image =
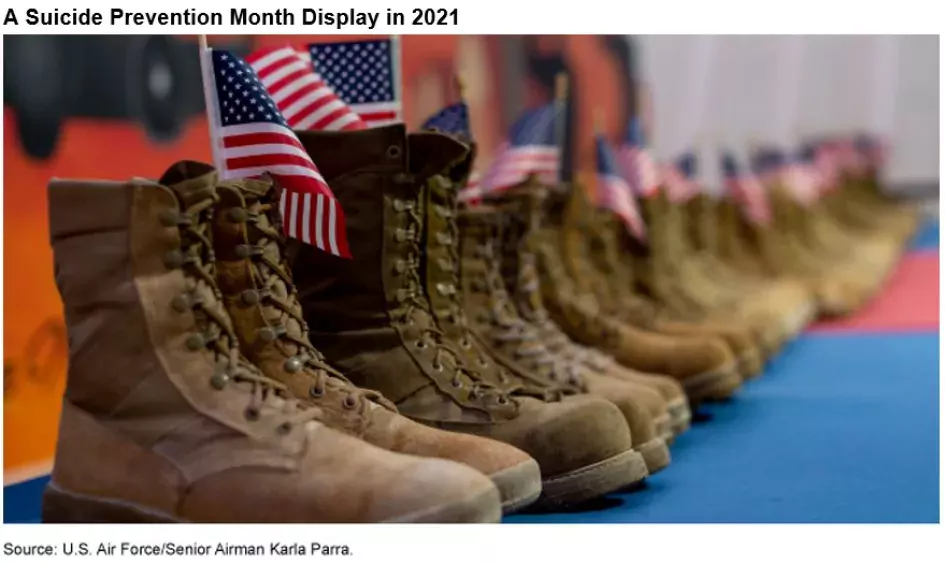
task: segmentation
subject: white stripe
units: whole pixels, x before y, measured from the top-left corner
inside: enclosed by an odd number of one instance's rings
[[[298,203],[299,195],[296,191],[291,194],[291,208],[292,212],[290,216],[289,232],[291,237],[299,239],[298,230],[298,221],[299,201]]]
[[[268,133],[281,134],[294,139],[295,137],[291,130],[284,126],[272,123],[248,123],[250,124],[228,125],[222,127],[222,138],[242,135],[264,133]]]
[[[404,122],[398,117],[391,119],[369,119],[363,115],[358,115],[370,128],[376,128],[400,123]]]
[[[294,124],[295,129],[306,130],[323,118],[339,108],[343,108],[344,104],[341,100],[336,99],[308,115]]]
[[[305,61],[301,60],[297,57],[293,57],[294,61],[283,66],[262,80],[263,86],[268,90],[271,85],[291,74],[310,67]]]
[[[223,172],[223,180],[239,179],[257,176],[267,173],[274,175],[291,176],[303,176],[315,179],[320,183],[327,185],[321,175],[312,169],[301,166],[291,165],[276,165],[264,167],[250,167],[235,169],[229,169]]]
[[[399,114],[401,111],[401,103],[397,101],[393,102],[389,102],[363,103],[359,104],[353,103],[349,105],[359,114],[369,113],[392,112]]]
[[[317,197],[316,220],[316,247],[322,250],[325,250],[322,233],[324,206],[324,196],[318,193]]]
[[[333,93],[328,87],[323,87],[307,94],[283,110],[284,117],[289,120],[297,115],[298,113],[317,101],[327,98],[333,98]],[[330,108],[334,109],[345,105],[339,100],[336,99],[317,110],[328,112]]]
[[[273,101],[279,104],[286,98],[308,85],[319,82],[319,77],[313,74],[307,74],[292,82],[287,84],[279,90],[271,93]]]
[[[284,188],[281,193],[280,200],[279,208],[282,219],[283,227],[284,231],[287,224],[286,221],[287,214],[286,216],[287,194]]]
[[[295,146],[286,144],[266,144],[264,145],[252,145],[228,148],[224,149],[223,154],[224,158],[236,158],[272,154],[284,154],[296,156],[310,160],[309,155],[303,150]]]
[[[329,131],[339,131],[351,123],[361,121],[358,115],[351,112],[349,112],[340,116],[336,119],[325,126],[323,129]]]
[[[285,59],[288,57],[296,57],[295,49],[288,47],[278,49],[254,62],[251,66],[256,70],[257,74],[263,71],[268,67],[275,63]]]
[[[302,241],[311,245],[311,238],[310,234],[311,230],[311,193],[307,193],[303,195],[303,200]]]
[[[336,240],[336,208],[337,202],[333,199],[329,199],[329,221],[328,226],[329,246],[331,253],[337,256],[340,255]]]

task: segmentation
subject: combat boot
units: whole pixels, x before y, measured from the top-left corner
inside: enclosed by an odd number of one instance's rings
[[[671,376],[682,384],[690,401],[694,404],[706,399],[730,397],[741,384],[736,362],[727,345],[720,339],[671,336],[645,331],[621,322],[605,313],[593,293],[579,286],[571,277],[564,263],[562,245],[563,231],[562,218],[568,197],[565,190],[554,188],[548,190],[541,216],[542,223],[532,235],[542,295],[545,307],[553,320],[575,341],[586,346],[597,348],[612,356],[621,364],[635,370]],[[522,187],[522,192],[547,189],[533,183]]]
[[[208,165],[184,161],[171,168],[158,183],[137,178],[128,182],[54,181],[49,186],[50,227],[57,285],[63,300],[70,345],[68,374],[53,475],[44,495],[42,514],[44,522],[176,522],[281,523],[415,521],[421,522],[499,521],[499,495],[491,481],[475,470],[454,462],[388,452],[334,428],[335,420],[321,405],[293,397],[286,387],[266,377],[243,357],[215,283],[211,223],[216,196],[216,172]],[[366,407],[363,394],[351,392],[350,418]]]
[[[621,366],[613,358],[595,349],[576,344],[552,321],[543,304],[531,237],[539,223],[539,217],[544,191],[527,191],[517,197],[497,199],[496,205],[500,205],[505,217],[501,254],[502,274],[510,296],[521,318],[531,325],[549,351],[570,364],[579,366],[586,380],[593,382],[604,382],[614,379],[634,384],[635,395],[647,404],[659,434],[667,443],[690,426],[691,414],[683,388],[670,377],[640,373]]]
[[[769,329],[772,325],[769,319],[748,319],[748,323],[730,319],[729,314],[713,315],[713,309],[720,307],[711,301],[721,299],[718,295],[707,298],[698,296],[689,284],[692,273],[685,260],[682,242],[684,238],[677,210],[669,201],[664,190],[651,197],[641,200],[641,207],[648,229],[649,243],[645,246],[628,242],[625,249],[637,251],[632,262],[637,285],[649,297],[663,307],[657,326],[666,332],[684,335],[710,335],[723,338],[730,347],[738,360],[742,376],[748,378],[757,376],[762,372],[765,360],[765,343],[770,342]],[[737,308],[729,307],[728,311],[737,311]]]
[[[441,176],[467,157],[468,146],[438,133],[406,134],[403,124],[350,132],[299,132],[299,138],[306,150],[317,157],[321,172],[345,210],[352,260],[340,260],[305,245],[290,249],[290,262],[310,335],[328,361],[358,386],[380,391],[406,416],[429,426],[498,439],[521,449],[539,461],[542,474],[542,506],[576,503],[618,489],[634,481],[642,460],[632,449],[630,433],[618,409],[602,409],[599,402],[545,404],[538,399],[511,397],[507,389],[485,379],[482,374],[464,362],[455,345],[441,331],[433,315],[422,276],[427,183],[449,182]]]
[[[600,397],[616,405],[625,418],[631,434],[634,449],[642,455],[648,472],[655,472],[669,465],[669,453],[665,443],[657,434],[654,422],[644,399],[635,393],[634,387],[615,380],[602,380],[582,374],[580,365],[554,355],[545,346],[534,328],[522,319],[509,298],[501,272],[500,252],[503,215],[493,206],[479,205],[462,209],[459,216],[461,265],[460,269],[463,273],[461,293],[464,300],[464,308],[471,320],[473,330],[494,357],[515,374],[531,373],[548,381],[561,381],[565,379],[575,392]],[[653,405],[655,416],[665,415],[668,419],[667,407],[658,395],[653,400],[663,405]]]
[[[501,493],[504,512],[511,512],[536,500],[540,494],[541,480],[538,463],[515,447],[493,440],[424,426],[398,414],[395,407],[378,393],[359,390],[346,380],[341,372],[329,365],[310,340],[285,252],[286,242],[281,230],[278,187],[268,181],[223,182],[217,188],[220,198],[214,220],[214,247],[217,259],[217,279],[243,353],[267,376],[284,384],[298,397],[309,397],[336,419],[334,426],[384,449],[402,453],[448,459],[467,464],[492,478]]]

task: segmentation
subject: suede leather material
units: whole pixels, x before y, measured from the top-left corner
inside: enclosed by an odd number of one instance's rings
[[[296,244],[289,252],[294,278],[312,338],[327,359],[357,385],[377,389],[396,404],[404,415],[430,426],[495,438],[519,448],[538,460],[544,478],[570,472],[626,451],[631,445],[630,434],[618,409],[606,402],[594,401],[547,404],[527,398],[510,399],[481,389],[490,382],[447,350],[439,355],[432,343],[417,347],[427,328],[436,332],[442,346],[454,348],[436,325],[422,271],[428,185],[466,157],[466,147],[435,132],[406,136],[402,125],[355,132],[332,133],[300,132],[298,136],[308,151],[331,165],[320,169],[345,210],[352,260],[344,261]]]
[[[290,280],[293,275],[284,258],[284,238],[268,236],[272,229],[279,235],[278,187],[266,182],[244,181],[223,184],[218,189],[221,196],[215,216],[214,245],[218,260],[217,278],[243,350],[266,375],[285,384],[296,397],[308,398],[325,411],[324,421],[331,427],[361,438],[378,447],[395,452],[447,459],[464,463],[488,475],[526,463],[530,458],[524,452],[498,441],[439,430],[417,424],[372,400],[372,395],[358,390],[322,361],[310,343],[307,331],[302,322],[302,309]],[[285,334],[271,342],[259,337],[262,330],[283,327]],[[262,252],[249,258],[241,258],[237,250],[240,245],[253,245]],[[293,360],[299,361],[297,370]]]
[[[52,483],[62,495],[82,496],[82,510],[91,519],[108,519],[110,502],[160,514],[167,520],[210,522],[338,522],[383,520],[434,506],[440,502],[464,500],[474,492],[495,492],[489,480],[466,466],[389,453],[330,430],[317,420],[322,411],[291,399],[242,358],[229,334],[232,327],[214,288],[210,248],[203,243],[211,233],[207,225],[215,193],[216,175],[208,165],[184,162],[174,166],[159,183],[142,180],[125,182],[53,181],[49,186],[50,228],[59,291],[63,299],[69,342],[69,369]],[[203,346],[189,346],[197,333],[215,341]],[[209,272],[209,282],[193,273]]]

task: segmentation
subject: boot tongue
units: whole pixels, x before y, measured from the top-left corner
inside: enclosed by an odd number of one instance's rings
[[[210,198],[215,194],[215,188],[217,181],[217,173],[211,165],[195,161],[179,161],[167,169],[160,179],[159,183],[170,188],[177,196],[184,209]]]

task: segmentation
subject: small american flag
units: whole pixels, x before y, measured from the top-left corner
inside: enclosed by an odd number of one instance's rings
[[[697,194],[699,190],[695,180],[697,158],[692,152],[686,152],[673,162],[661,163],[659,167],[660,183],[664,188],[670,202],[679,203],[687,201]]]
[[[620,148],[618,155],[625,171],[630,186],[639,197],[648,198],[653,196],[658,192],[660,179],[657,167],[649,151],[645,146],[641,120],[636,116],[630,121],[623,144]]]
[[[780,180],[793,199],[804,206],[811,206],[819,197],[820,193],[821,177],[819,172],[813,164],[813,155],[809,153],[802,147],[799,151],[785,157],[783,167],[780,174]]]
[[[345,104],[313,69],[308,53],[289,47],[271,47],[259,50],[248,56],[246,60],[254,69],[290,127],[295,130],[359,130],[367,127],[363,120]]]
[[[557,182],[560,163],[560,148],[555,137],[556,122],[562,109],[558,103],[551,103],[532,110],[528,111],[513,124],[509,137],[500,147],[496,158],[489,170],[481,180],[482,189],[488,192],[499,191],[516,185],[524,181],[532,174],[536,175],[540,181],[548,183]]]
[[[722,157],[722,166],[726,190],[729,195],[741,208],[747,219],[755,224],[764,225],[771,222],[771,212],[763,186],[756,175],[751,170],[742,170],[733,154],[725,153]]]
[[[856,136],[855,143],[856,148],[870,168],[875,170],[882,169],[888,161],[889,157],[889,145],[882,137],[866,134]]]
[[[597,135],[596,140],[597,175],[597,202],[599,206],[615,213],[624,223],[629,232],[637,239],[643,243],[646,239],[646,229],[632,191],[625,179],[621,176],[619,167],[613,150],[608,142],[601,135]]]
[[[468,106],[464,100],[445,107],[430,117],[422,124],[421,129],[436,131],[453,136],[468,143],[473,141]],[[480,186],[480,175],[474,169],[470,174],[464,187],[459,191],[458,196],[459,201],[469,204],[475,203],[481,199],[482,193]]]
[[[819,173],[821,180],[821,191],[825,193],[839,187],[841,175],[842,155],[838,153],[833,143],[826,140],[810,144],[810,148],[813,152],[813,164]]]
[[[303,147],[250,65],[227,51],[207,49],[202,59],[207,103],[214,140],[214,156],[222,179],[250,178],[268,174],[283,188],[280,204],[284,229],[287,235],[337,256],[350,257],[347,240],[343,211],[318,169]]]
[[[399,91],[400,74],[396,40],[382,39],[333,43],[311,44],[309,50],[314,68],[328,84],[364,121],[370,127],[377,127],[402,121],[402,102]]]

